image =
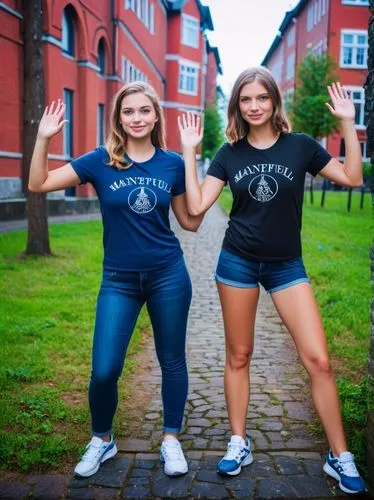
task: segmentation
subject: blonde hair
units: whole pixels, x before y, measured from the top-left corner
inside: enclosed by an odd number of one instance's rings
[[[166,148],[164,116],[159,97],[151,85],[141,81],[137,81],[128,84],[121,88],[114,97],[112,109],[110,117],[110,130],[106,142],[106,147],[110,158],[108,165],[113,166],[121,170],[131,167],[132,163],[127,162],[125,158],[126,151],[127,135],[123,129],[120,122],[121,104],[124,97],[132,94],[141,93],[149,98],[156,112],[157,120],[151,134],[151,139],[152,143],[155,147]]]
[[[271,123],[274,130],[278,133],[291,131],[291,127],[288,121],[282,106],[282,100],[279,88],[270,71],[263,67],[252,67],[245,70],[239,75],[234,84],[229,101],[228,108],[228,124],[226,130],[226,134],[229,142],[233,143],[238,141],[244,137],[249,133],[250,126],[243,118],[240,111],[239,104],[240,93],[242,89],[246,84],[254,82],[256,80],[265,87],[270,96],[273,106],[273,113],[271,119]]]

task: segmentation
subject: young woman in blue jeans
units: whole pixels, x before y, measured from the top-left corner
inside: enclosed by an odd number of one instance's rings
[[[110,131],[106,145],[86,154],[55,170],[48,171],[48,150],[50,139],[61,131],[65,121],[63,117],[66,106],[59,100],[46,108],[40,123],[30,171],[29,190],[39,192],[50,192],[89,182],[95,187],[102,211],[104,256],[102,282],[97,302],[96,319],[93,346],[91,378],[89,388],[89,401],[92,420],[92,438],[85,453],[75,468],[75,475],[87,477],[97,472],[101,463],[115,455],[117,450],[112,431],[112,423],[117,405],[117,382],[121,374],[128,345],[141,308],[146,303],[153,329],[157,356],[162,369],[162,397],[164,409],[164,437],[161,447],[161,457],[166,475],[177,475],[186,473],[188,469],[177,435],[181,430],[188,385],[185,349],[187,317],[191,299],[191,284],[179,242],[170,227],[169,212],[170,205],[180,225],[186,230],[196,231],[204,216],[190,216],[186,208],[183,160],[176,154],[165,150],[164,119],[159,99],[152,87],[144,82],[134,82],[123,87],[115,96],[110,123]]]
[[[355,108],[345,89],[338,83],[327,88],[333,105],[327,104],[328,110],[339,119],[346,147],[346,156],[344,164],[332,158],[318,142],[303,134],[292,133],[282,108],[280,91],[270,72],[264,68],[251,68],[241,73],[234,84],[228,107],[227,143],[220,148],[209,167],[203,184],[199,187],[195,166],[195,150],[202,137],[199,118],[190,114],[180,116],[179,123],[186,167],[187,205],[190,213],[196,216],[205,212],[217,199],[227,181],[233,194],[233,205],[216,272],[216,278],[224,318],[226,345],[226,361],[224,379],[225,393],[232,435],[227,452],[218,465],[218,473],[230,475],[239,474],[242,466],[249,465],[253,460],[249,439],[246,435],[246,422],[249,399],[249,368],[253,350],[255,317],[259,295],[259,282],[270,293],[278,313],[294,339],[300,358],[310,377],[313,401],[326,432],[331,449],[324,465],[325,472],[339,481],[340,488],[347,493],[359,493],[365,491],[366,487],[355,466],[353,455],[347,451],[337,389],[328,356],[326,339],[319,311],[302,261],[301,242],[301,220],[305,173],[318,174],[340,185],[354,187],[362,184],[361,152],[355,128]]]

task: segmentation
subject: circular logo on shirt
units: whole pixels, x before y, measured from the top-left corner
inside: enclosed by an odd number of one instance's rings
[[[157,202],[157,198],[155,193],[151,189],[144,187],[138,187],[130,192],[128,198],[128,202],[131,209],[135,212],[139,214],[145,214],[153,210]]]
[[[260,174],[252,179],[248,187],[248,190],[251,196],[258,201],[263,202],[267,202],[271,200],[277,193],[278,189],[278,185],[275,179],[268,175],[264,174]]]

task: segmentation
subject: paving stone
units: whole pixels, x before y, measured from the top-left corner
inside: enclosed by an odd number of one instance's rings
[[[280,473],[285,475],[296,474],[303,474],[304,472],[302,461],[295,458],[283,456],[275,456],[274,458],[278,469]]]
[[[219,485],[210,484],[202,483],[195,483],[191,491],[192,498],[201,499],[224,499],[229,498],[229,494],[223,486]]]
[[[102,488],[94,488],[90,487],[88,488],[73,489],[68,491],[67,498],[73,500],[105,500],[116,499],[120,497],[120,489]]]
[[[129,487],[124,489],[122,498],[131,499],[142,499],[151,498],[151,490],[142,486],[138,486],[140,487]]]
[[[88,478],[73,478],[70,483],[70,488],[80,488],[92,485],[93,486],[98,486],[111,488],[120,487],[123,485],[127,476],[132,463],[129,459],[116,456],[112,459],[102,464],[98,472],[94,475]]]
[[[298,496],[296,492],[291,485],[286,477],[272,477],[274,478],[263,479],[259,481],[259,484],[257,496],[258,499],[272,499],[270,498],[278,499],[283,498],[287,499],[292,498],[297,498]]]
[[[130,478],[139,477],[150,477],[152,476],[152,472],[149,470],[142,468],[135,468],[133,469],[132,469]]]
[[[49,500],[58,499],[62,497],[67,488],[69,482],[67,477],[62,475],[49,475],[41,477],[37,484],[35,486],[33,492],[33,498],[40,500]]]
[[[117,444],[119,451],[130,452],[144,452],[151,451],[151,444],[149,440],[145,440],[129,438],[127,439],[121,440],[117,440]],[[152,437],[154,438],[154,433]]]
[[[194,478],[196,473],[193,471],[189,471],[186,475],[175,477],[169,477],[165,475],[161,470],[155,476],[153,485],[151,493],[155,497],[182,498],[188,496],[189,489]]]
[[[204,482],[212,483],[221,484],[224,482],[224,478],[217,473],[216,470],[200,470],[197,475],[196,478],[197,481]]]
[[[325,479],[320,477],[312,476],[289,476],[288,478],[293,487],[300,498],[309,498],[325,497],[334,496],[328,488],[327,488]]]
[[[20,500],[28,497],[31,490],[31,486],[26,484],[22,483],[7,481],[0,481],[0,498],[3,499],[16,500]]]

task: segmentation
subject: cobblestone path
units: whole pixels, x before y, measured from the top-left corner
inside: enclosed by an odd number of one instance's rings
[[[189,465],[188,475],[176,478],[165,477],[159,462],[158,452],[161,435],[160,373],[155,357],[152,337],[145,346],[149,366],[136,379],[137,389],[150,395],[142,417],[130,423],[127,438],[118,442],[120,452],[115,458],[103,464],[98,473],[89,479],[76,479],[64,475],[29,476],[21,482],[0,480],[0,498],[19,499],[23,498],[46,499],[68,498],[75,499],[109,499],[120,498],[147,499],[176,498],[195,499],[199,498],[214,499],[234,498],[257,499],[283,498],[322,499],[343,496],[322,473],[323,458],[320,451],[325,449],[326,442],[316,441],[308,428],[309,423],[315,416],[311,407],[309,386],[305,374],[300,366],[292,340],[282,326],[269,298],[262,292],[256,324],[256,340],[251,379],[252,393],[248,422],[248,432],[252,438],[254,450],[254,463],[243,470],[239,477],[221,478],[215,471],[217,462],[224,452],[230,434],[225,405],[222,379],[224,363],[223,325],[213,272],[227,220],[217,205],[209,211],[198,234],[190,234],[175,228],[184,249],[193,284],[194,294],[189,320],[188,349],[190,384],[189,396],[185,414],[185,431],[181,439]]]

